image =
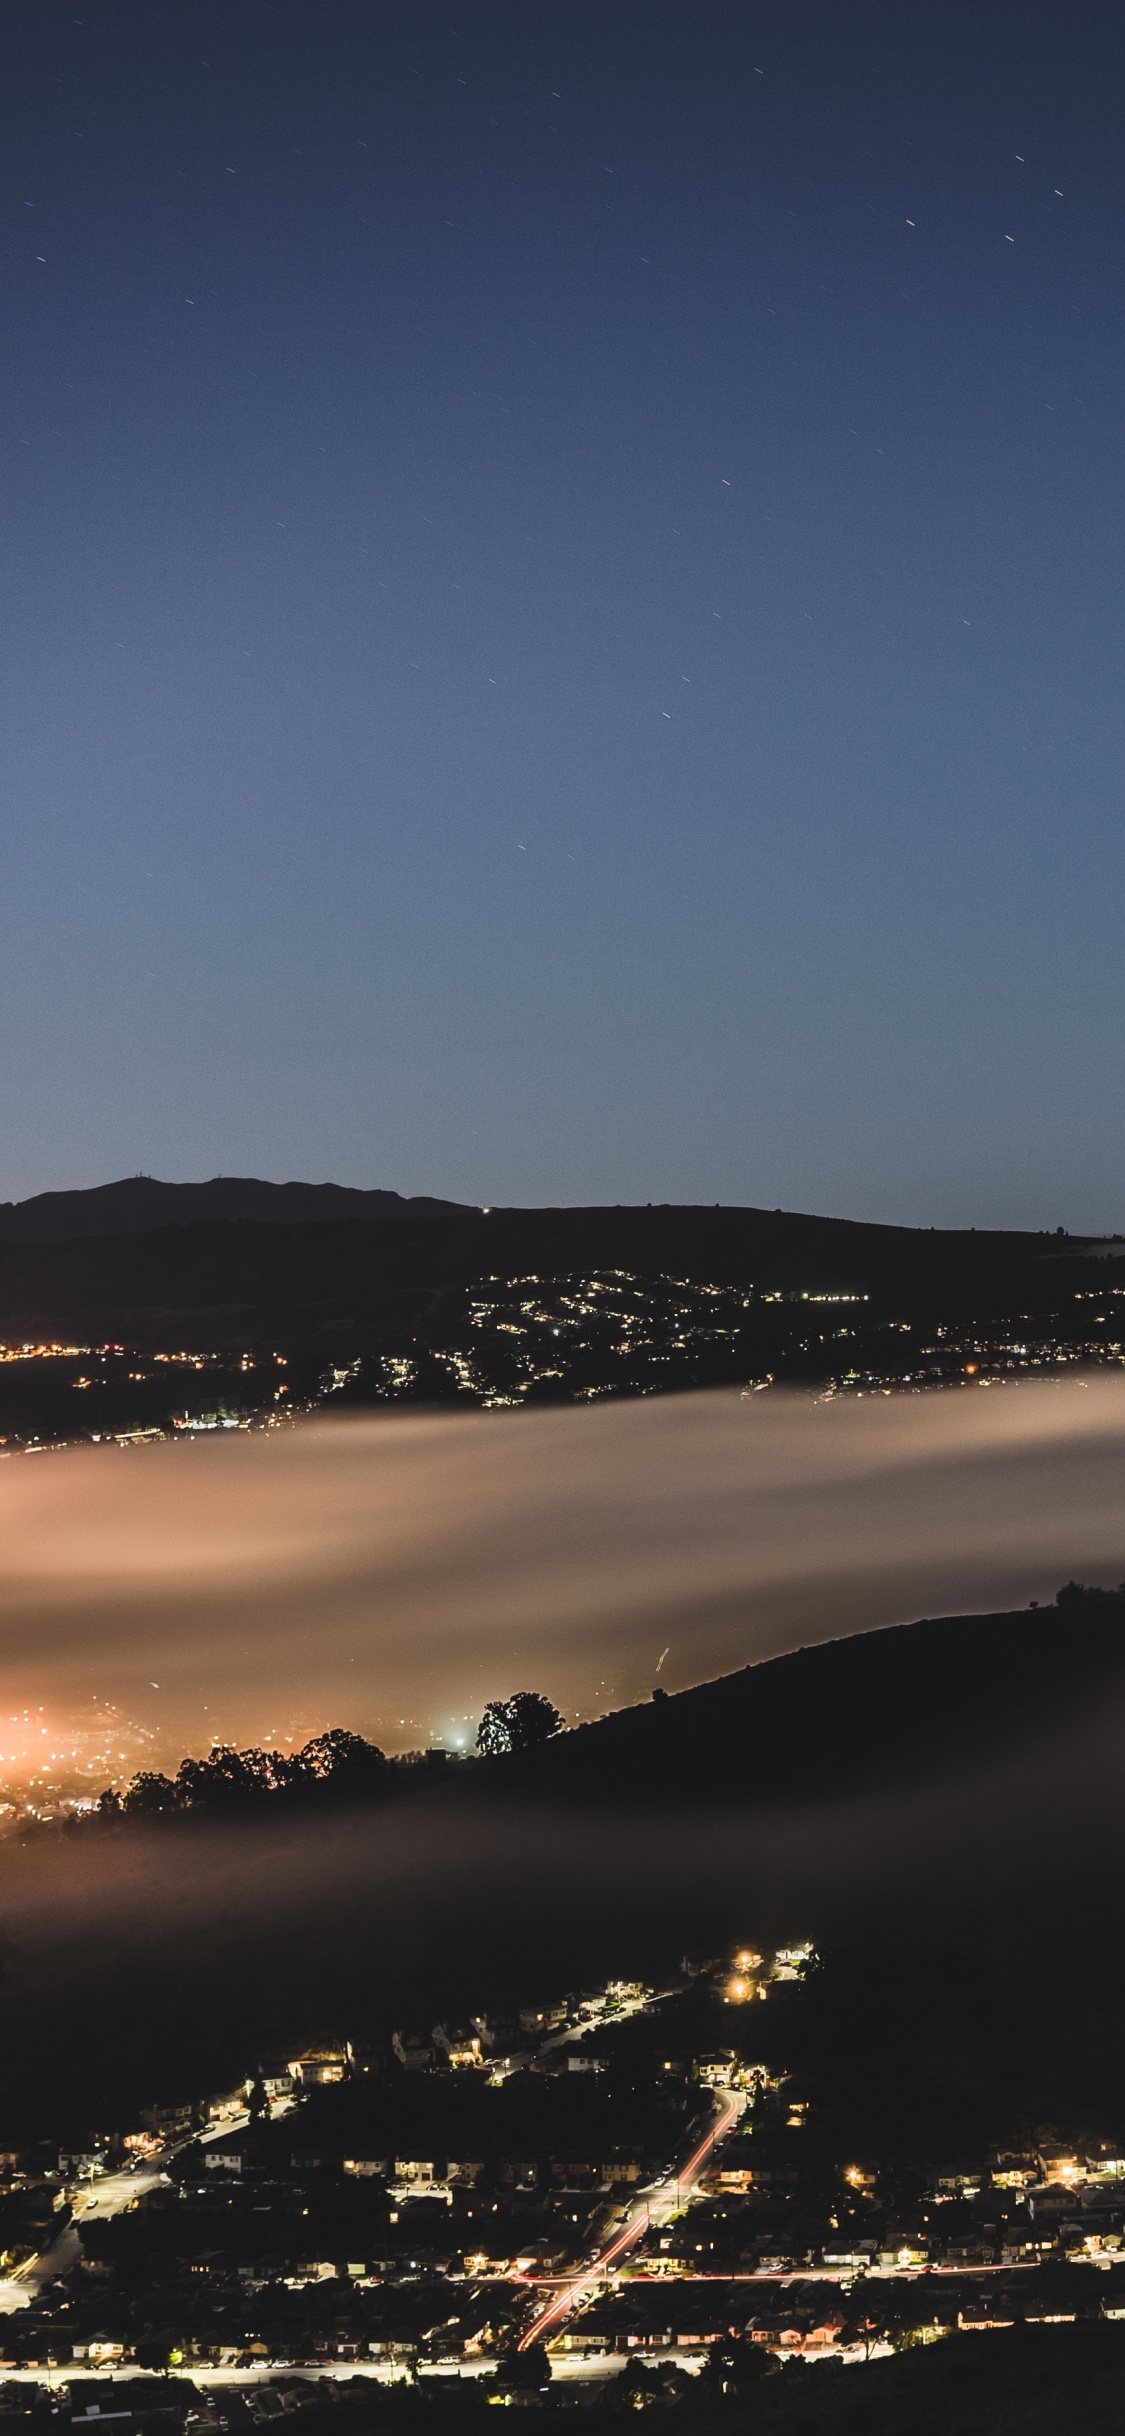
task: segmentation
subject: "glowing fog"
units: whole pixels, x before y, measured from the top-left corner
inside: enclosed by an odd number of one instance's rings
[[[95,1772],[228,1739],[298,1739],[331,1721],[358,1726],[394,1749],[470,1733],[484,1699],[528,1683],[548,1691],[568,1714],[587,1714],[645,1695],[656,1678],[671,1689],[806,1642],[911,1617],[1044,1600],[1071,1573],[1113,1581],[1125,1574],[1125,1380],[1104,1373],[1086,1379],[895,1398],[820,1400],[795,1395],[718,1393],[530,1413],[360,1417],[206,1444],[74,1450],[0,1462],[0,1773],[25,1779],[40,1752],[82,1748]]]

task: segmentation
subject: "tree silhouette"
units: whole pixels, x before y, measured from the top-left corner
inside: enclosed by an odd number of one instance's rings
[[[176,1810],[180,1805],[177,1785],[165,1775],[152,1771],[143,1771],[134,1778],[123,1799],[122,1808],[130,1815],[150,1816]]]
[[[553,2374],[551,2358],[543,2343],[533,2343],[524,2348],[511,2347],[502,2353],[497,2363],[496,2374],[496,2385],[506,2390],[525,2391],[545,2390]]]
[[[242,1753],[232,1746],[216,1745],[205,1760],[186,1758],[181,1764],[176,1781],[182,1807],[193,1809],[240,1806],[265,1796],[271,1789],[268,1756],[255,1748]]]
[[[564,1719],[553,1703],[539,1692],[522,1691],[510,1696],[507,1700],[489,1702],[483,1713],[477,1735],[477,1747],[483,1755],[493,1757],[521,1752],[538,1747],[562,1728]]]
[[[292,1764],[295,1779],[324,1784],[330,1781],[334,1790],[348,1794],[363,1792],[385,1783],[389,1765],[382,1751],[359,1735],[343,1728],[334,1728],[312,1739],[301,1751]]]

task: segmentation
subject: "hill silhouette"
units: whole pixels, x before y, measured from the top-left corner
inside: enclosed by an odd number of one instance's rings
[[[866,1795],[1003,1760],[1028,1739],[1055,1735],[1094,1702],[1125,1693],[1125,1595],[1070,1585],[1052,1607],[919,1621],[799,1649],[704,1684],[576,1726],[534,1750],[495,1762],[496,1781],[527,1798],[579,1803],[779,1805]]]
[[[367,1219],[394,1220],[425,1212],[455,1211],[461,1205],[425,1197],[406,1199],[392,1191],[355,1189],[334,1184],[274,1183],[255,1178],[219,1176],[203,1182],[175,1184],[139,1174],[98,1187],[42,1193],[19,1203],[0,1203],[0,1241],[50,1243],[142,1233],[163,1227],[213,1221],[292,1225],[314,1221]]]

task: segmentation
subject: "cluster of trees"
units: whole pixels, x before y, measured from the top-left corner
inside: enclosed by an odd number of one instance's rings
[[[217,1745],[205,1759],[185,1758],[173,1778],[158,1771],[141,1771],[122,1793],[111,1787],[101,1795],[95,1815],[103,1820],[249,1811],[266,1803],[294,1806],[360,1802],[382,1797],[418,1779],[439,1763],[438,1756],[414,1752],[392,1760],[361,1735],[337,1727],[316,1736],[295,1753]],[[553,1704],[541,1694],[524,1692],[487,1704],[476,1739],[481,1756],[498,1757],[534,1748],[560,1729],[564,1720]]]
[[[155,1771],[141,1771],[122,1794],[110,1787],[101,1795],[98,1816],[148,1818],[160,1815],[241,1810],[281,1798],[292,1803],[364,1799],[388,1791],[394,1781],[395,1767],[375,1745],[344,1729],[335,1728],[315,1737],[296,1754],[216,1745],[206,1759],[184,1758],[174,1778]]]

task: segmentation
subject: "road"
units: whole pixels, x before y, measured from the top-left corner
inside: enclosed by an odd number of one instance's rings
[[[664,2222],[681,2209],[712,2150],[726,2137],[742,2110],[744,2101],[741,2092],[725,2094],[714,2122],[685,2163],[664,2176],[639,2197],[620,2230],[593,2261],[568,2279],[536,2316],[520,2339],[520,2350],[549,2338],[576,2304],[587,2298],[599,2282],[611,2271],[651,2224]]]
[[[491,2077],[497,2084],[532,2066],[535,2057],[591,2037],[663,2002],[677,1990],[673,1989],[654,1991],[645,1989],[639,1996],[616,2002],[612,2012],[584,2017],[543,2039],[534,2046],[497,2059],[491,2067]]]
[[[62,2187],[74,2210],[73,2216],[47,2248],[25,2262],[8,2277],[0,2278],[0,2315],[27,2308],[49,2284],[72,2271],[80,2259],[80,2225],[119,2214],[166,2177],[167,2162],[187,2141],[163,2152],[158,2160],[134,2164],[116,2173],[89,2180],[81,2179]],[[246,2112],[196,2136],[204,2146],[233,2137],[246,2128],[250,2119]]]
[[[86,2359],[56,2367],[44,2365],[25,2368],[6,2366],[3,2373],[3,2385],[23,2385],[56,2391],[73,2382],[95,2378],[100,2383],[151,2381],[162,2385],[168,2381],[196,2389],[219,2389],[285,2381],[289,2376],[302,2381],[345,2381],[357,2376],[378,2384],[413,2383],[412,2369],[401,2366],[350,2360],[313,2363],[276,2358],[237,2366],[189,2364],[168,2370],[140,2368],[132,2362],[120,2366],[110,2362],[92,2365]]]
[[[161,2179],[161,2169],[153,2166],[136,2166],[99,2180],[96,2185],[82,2181],[66,2187],[65,2194],[73,2206],[74,2215],[47,2248],[26,2261],[9,2276],[0,2280],[0,2313],[5,2314],[28,2307],[47,2285],[70,2272],[80,2259],[79,2223],[119,2213]]]

